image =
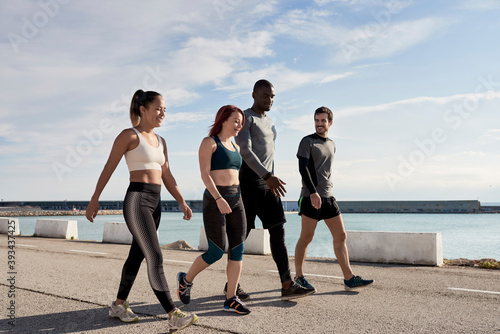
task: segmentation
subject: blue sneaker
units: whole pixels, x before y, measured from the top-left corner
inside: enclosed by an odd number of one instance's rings
[[[299,276],[301,277],[297,277],[294,279],[295,283],[296,283],[307,289],[314,290],[315,292],[317,291],[307,280],[304,276]]]
[[[344,287],[346,291],[351,291],[351,290],[359,288],[364,287],[373,283],[373,280],[365,280],[363,279],[359,276],[353,276],[352,278],[348,280],[344,280]]]
[[[190,302],[190,292],[193,284],[191,283],[187,283],[185,279],[186,273],[182,272],[179,272],[177,276],[178,281],[178,285],[177,294],[180,301],[184,304],[189,304]]]

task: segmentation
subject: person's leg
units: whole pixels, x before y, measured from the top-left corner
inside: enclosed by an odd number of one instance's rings
[[[144,255],[141,250],[135,239],[133,239],[129,253],[122,270],[122,274],[119,288],[116,301],[115,302],[116,305],[121,304],[126,300],[129,294],[139,270],[142,262],[144,259]],[[153,213],[153,218],[155,222],[156,231],[158,229],[161,218],[161,205],[158,205],[156,209]],[[130,212],[130,210],[124,210],[124,212]]]
[[[304,276],[303,267],[305,260],[308,246],[313,239],[315,231],[318,221],[308,217],[302,214],[302,227],[300,236],[295,249],[295,265],[296,277],[300,277]]]
[[[332,218],[326,219],[325,218],[325,222],[331,233],[333,238],[333,246],[335,255],[343,273],[344,279],[347,280],[351,279],[354,275],[350,265],[347,246],[346,245],[346,233],[341,214],[337,216]]]
[[[226,299],[230,299],[236,295],[237,287],[241,275],[242,267],[242,261],[240,261],[228,260],[227,269],[226,267],[227,275],[227,283],[228,281]]]
[[[270,237],[270,244],[271,252],[273,259],[276,264],[280,277],[283,289],[288,289],[292,284],[292,280],[290,272],[289,264],[289,260],[287,248],[285,242],[285,235],[284,224],[280,224],[268,229]]]
[[[175,308],[175,306],[171,298],[167,283],[165,278],[163,266],[163,258],[156,230],[158,221],[157,216],[153,217],[153,213],[157,213],[160,202],[159,192],[160,186],[144,184],[137,186],[139,191],[132,191],[127,194],[124,203],[124,214],[127,225],[147,261],[147,271],[150,284],[155,294],[166,312],[170,314]]]
[[[245,217],[246,223],[246,230],[245,241],[248,236],[251,230],[255,228],[255,219],[257,214],[256,209],[257,204],[256,200],[258,195],[256,194],[256,190],[254,185],[242,183],[240,186],[241,192],[241,198],[244,208]]]
[[[257,215],[262,222],[264,228],[269,230],[271,254],[278,270],[283,289],[288,289],[293,283],[290,273],[288,252],[285,242],[285,235],[284,224],[286,220],[283,209],[283,206],[279,197],[275,196],[269,188],[260,188],[256,190],[255,198],[256,200],[256,209]]]
[[[206,189],[203,199],[203,222],[208,244],[208,250],[197,258],[186,275],[186,280],[192,283],[197,274],[220,259],[223,255],[226,245],[226,219],[225,215],[221,214],[218,208],[217,203],[210,193]]]
[[[121,278],[116,300],[115,305],[123,304],[128,297],[143,260],[144,259],[144,255],[141,250],[134,238],[127,258],[124,264],[122,271]]]
[[[202,271],[217,261],[223,256],[225,248],[225,216],[220,213],[216,201],[206,189],[203,198],[203,220],[208,246],[208,251],[197,257],[190,267],[187,273],[179,272],[177,277],[178,281],[178,285],[177,294],[182,303],[186,304],[190,304],[190,291],[195,277]]]
[[[242,264],[244,249],[244,244],[247,234],[247,226],[245,214],[245,210],[239,191],[239,187],[230,187],[228,190],[229,195],[228,202],[231,207],[232,212],[226,215],[226,233],[229,245],[227,271],[227,277],[228,281],[226,299],[230,299],[236,295],[239,281],[242,269]]]

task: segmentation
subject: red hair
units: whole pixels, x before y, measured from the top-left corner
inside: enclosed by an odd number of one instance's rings
[[[242,116],[242,127],[244,124],[245,120],[245,116],[242,110],[237,107],[233,105],[227,105],[220,108],[217,113],[214,122],[211,127],[209,132],[209,136],[212,136],[217,134],[221,132],[222,128],[222,124],[228,119],[233,112],[239,112]]]

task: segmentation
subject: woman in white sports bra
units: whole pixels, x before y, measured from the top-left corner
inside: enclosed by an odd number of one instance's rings
[[[162,254],[157,234],[161,213],[161,203],[160,194],[162,181],[169,192],[175,199],[184,214],[184,220],[192,219],[192,212],[183,198],[169,167],[166,145],[165,140],[154,132],[154,128],[161,126],[165,116],[165,102],[158,92],[138,90],[133,96],[130,109],[130,115],[133,127],[122,131],[115,140],[111,152],[97,183],[96,189],[86,210],[86,217],[91,223],[96,216],[99,209],[99,197],[121,159],[124,155],[130,174],[130,183],[123,203],[123,212],[126,223],[133,237],[132,243],[128,257],[124,265],[116,301],[112,302],[109,312],[109,316],[118,318],[125,322],[133,322],[138,320],[137,316],[132,312],[126,300],[139,270],[142,261],[146,257],[149,282],[156,296],[169,316],[168,329],[173,331],[187,327],[199,318],[195,315],[180,311],[173,303],[164,274]]]

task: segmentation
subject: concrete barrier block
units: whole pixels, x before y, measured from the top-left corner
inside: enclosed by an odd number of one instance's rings
[[[440,233],[389,232],[348,231],[347,231],[347,246],[350,260],[353,261],[379,263],[390,263],[407,264],[430,265],[439,266],[443,264],[442,245],[442,237]]]
[[[260,228],[256,228],[251,230],[245,242],[244,249],[244,253],[249,254],[253,254],[262,255],[271,254],[270,245],[270,238],[268,230]]]
[[[252,229],[245,242],[244,249],[244,253],[247,254],[265,255],[271,253],[270,248],[269,238],[269,234],[268,230],[260,228]],[[200,230],[200,235],[198,249],[205,251],[208,249],[208,242],[206,236],[204,227],[202,226]],[[227,252],[228,248],[227,236],[226,238],[226,247],[225,251]]]
[[[18,218],[2,217],[0,217],[0,234],[16,235],[20,235],[20,231],[19,220]]]
[[[102,242],[108,243],[127,244],[131,244],[133,237],[128,228],[125,222],[106,222],[104,226]]]
[[[78,234],[77,221],[75,220],[44,219],[37,219],[35,227],[34,235],[41,237],[61,238],[68,239],[78,239]]]

